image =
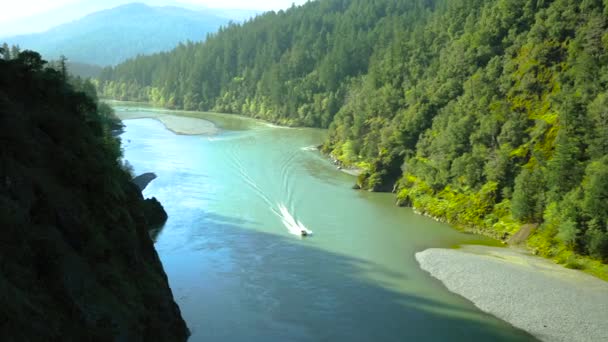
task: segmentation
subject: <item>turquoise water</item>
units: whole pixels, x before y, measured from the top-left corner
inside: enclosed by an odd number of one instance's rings
[[[443,285],[418,267],[413,254],[428,247],[448,247],[464,243],[489,242],[482,237],[458,232],[448,226],[414,214],[411,210],[394,206],[394,195],[351,190],[355,178],[337,170],[312,147],[321,143],[326,132],[322,130],[281,128],[233,116],[200,114],[224,129],[216,136],[178,136],[153,119],[125,120],[126,128],[122,137],[125,156],[137,173],[154,172],[159,176],[145,189],[144,196],[157,196],[169,214],[168,221],[155,237],[157,247],[175,297],[192,332],[191,341],[216,340],[231,341],[525,341],[532,337],[489,315],[482,313],[468,301],[447,291]],[[312,237],[299,237],[301,228],[313,231]]]

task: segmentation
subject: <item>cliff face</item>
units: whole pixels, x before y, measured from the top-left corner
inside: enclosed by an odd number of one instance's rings
[[[178,341],[187,339],[188,331],[172,295],[167,278],[149,235],[141,193],[120,166],[120,145],[108,132],[105,118],[98,114],[96,102],[66,84],[64,75],[52,69],[46,68],[36,53],[26,51],[13,61],[0,60],[0,228],[0,335],[6,340],[59,340]]]

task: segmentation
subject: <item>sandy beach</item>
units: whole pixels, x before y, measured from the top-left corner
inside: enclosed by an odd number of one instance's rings
[[[449,290],[470,300],[480,309],[508,322],[517,327],[527,331],[543,341],[608,341],[608,283],[580,271],[567,269],[548,260],[528,254],[524,251],[516,249],[481,246],[465,246],[459,249],[428,249],[416,254],[416,258],[422,268],[444,283]]]
[[[164,124],[166,128],[177,134],[190,135],[214,135],[219,132],[219,128],[213,123],[207,120],[184,116],[165,114],[148,111],[117,111],[117,115],[121,120],[125,120],[147,118],[155,119]]]

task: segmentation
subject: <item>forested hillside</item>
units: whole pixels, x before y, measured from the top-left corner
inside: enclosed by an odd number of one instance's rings
[[[0,114],[0,224],[2,231],[0,247],[0,335],[6,341],[118,341],[186,341],[188,330],[175,302],[161,263],[148,234],[150,223],[146,213],[157,201],[146,202],[121,163],[120,143],[110,132],[113,123],[111,107],[96,102],[94,88],[90,83],[70,79],[63,68],[49,68],[37,52],[23,51],[9,59],[6,52],[0,47]]]
[[[535,233],[526,242],[539,253],[554,257],[572,267],[582,267],[574,253],[608,261],[608,1],[596,0],[352,0],[321,0],[284,11],[268,13],[242,25],[231,25],[203,42],[182,45],[170,52],[140,58],[104,70],[97,85],[105,97],[147,101],[170,108],[209,110],[244,114],[284,124],[330,128],[330,136],[322,148],[347,165],[357,165],[365,170],[358,181],[360,188],[397,192],[398,202],[453,224],[475,228],[506,240],[523,226]]]

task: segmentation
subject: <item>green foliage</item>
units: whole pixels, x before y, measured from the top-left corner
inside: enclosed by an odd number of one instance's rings
[[[542,216],[544,205],[544,195],[545,191],[544,186],[544,177],[542,171],[537,168],[530,170],[525,167],[515,180],[515,186],[512,199],[512,211],[515,218],[524,222],[539,222]]]
[[[345,164],[366,166],[357,183],[363,188],[379,191],[397,190],[398,204],[415,206],[418,210],[455,224],[473,226],[505,239],[523,223],[540,226],[529,241],[542,254],[560,256],[565,263],[571,253],[606,259],[606,155],[608,151],[608,6],[607,1],[469,0],[390,0],[368,1],[319,0],[290,10],[264,14],[242,25],[230,25],[203,42],[182,45],[171,52],[142,57],[103,71],[97,86],[107,97],[149,101],[166,107],[221,111],[244,114],[289,125],[329,127],[329,136],[322,149]]]
[[[120,165],[121,157],[120,142],[112,136],[106,116],[111,115],[111,109],[98,104],[95,98],[86,94],[92,89],[90,84],[66,79],[66,73],[48,66],[38,53],[26,50],[0,61],[0,224],[3,230],[0,242],[0,282],[2,289],[0,308],[1,334],[15,340],[71,340],[80,341],[128,339],[140,340],[150,336],[157,340],[182,341],[187,340],[188,330],[174,301],[158,256],[148,235],[148,223],[144,214],[150,203],[145,204],[140,192]]]
[[[261,15],[241,25],[233,24],[223,28],[216,34],[208,36],[204,42],[182,44],[169,53],[163,53],[137,58],[103,71],[99,78],[99,88],[104,97],[149,101],[168,108],[210,110],[250,115],[283,124],[328,127],[347,96],[346,90],[351,80],[367,71],[375,47],[385,46],[392,38],[390,32],[400,28],[404,23],[415,22],[418,15],[425,17],[430,3],[424,0],[371,2],[359,0],[353,1],[313,1],[297,8]],[[387,95],[398,98],[398,88],[385,90]],[[396,104],[386,109],[386,115],[390,115]]]
[[[608,221],[608,155],[607,155],[597,161],[590,163],[586,171],[585,177],[583,181],[584,199],[582,203],[582,207],[586,215],[595,219],[599,225],[605,225]]]
[[[608,262],[608,234],[606,234],[605,228],[599,227],[596,225],[594,225],[588,229],[585,235],[587,240],[586,242],[589,254],[594,257],[599,259],[605,262]]]

